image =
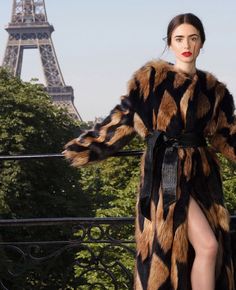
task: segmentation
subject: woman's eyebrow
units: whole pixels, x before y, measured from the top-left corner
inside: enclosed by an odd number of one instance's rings
[[[176,35],[175,38],[183,38],[185,36],[181,35]],[[188,37],[196,36],[200,36],[197,34],[190,34],[192,35],[188,35]]]

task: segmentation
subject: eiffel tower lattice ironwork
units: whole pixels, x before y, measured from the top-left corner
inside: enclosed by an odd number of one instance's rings
[[[46,89],[55,104],[61,106],[66,107],[71,115],[77,119],[82,120],[74,104],[74,95],[73,88],[65,84],[59,65],[51,37],[51,34],[54,30],[53,26],[48,23],[44,0],[13,0],[13,6],[11,20],[6,29],[9,35],[3,62],[3,66],[8,68],[15,76],[20,76],[22,67],[23,55],[24,49],[38,49],[40,54],[46,85]]]

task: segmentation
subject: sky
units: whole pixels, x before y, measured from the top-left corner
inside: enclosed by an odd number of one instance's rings
[[[198,58],[197,65],[198,69],[206,70],[214,74],[218,79],[226,84],[236,100],[236,0],[200,0],[196,1],[176,0],[162,1],[152,0],[45,0],[48,22],[53,25],[55,30],[52,34],[52,39],[60,66],[66,85],[73,86],[75,98],[74,103],[84,121],[93,121],[96,117],[106,117],[113,107],[120,102],[120,96],[126,93],[127,82],[135,71],[149,60],[160,58],[173,62],[173,57],[169,51],[163,52],[165,45],[163,39],[166,35],[166,31],[169,21],[177,14],[190,12],[196,14],[203,22],[206,34],[206,42],[203,49]],[[24,55],[21,79],[28,81],[32,78],[38,78],[40,82],[45,83],[38,50],[29,49],[24,51]],[[8,36],[4,28],[10,21],[13,0],[0,0],[0,64],[2,63]]]

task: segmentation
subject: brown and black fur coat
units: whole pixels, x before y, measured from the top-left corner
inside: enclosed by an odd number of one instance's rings
[[[220,82],[210,73],[199,70],[192,76],[180,71],[176,71],[173,65],[162,60],[155,60],[148,63],[135,72],[128,84],[128,93],[121,98],[121,103],[115,107],[103,122],[95,125],[94,129],[86,132],[66,145],[65,156],[71,161],[74,166],[81,166],[93,161],[101,160],[111,155],[129,142],[135,133],[145,138],[157,130],[165,132],[168,137],[174,137],[184,132],[193,132],[204,135],[209,146],[205,147],[196,147],[178,148],[178,166],[175,199],[164,208],[163,202],[164,198],[161,184],[160,157],[158,162],[153,161],[154,166],[153,185],[151,195],[150,218],[145,217],[140,210],[140,199],[137,200],[136,233],[137,254],[135,276],[135,290],[191,290],[190,275],[194,252],[187,235],[187,216],[188,204],[190,195],[196,200],[204,213],[214,233],[219,244],[219,248],[216,269],[216,290],[234,290],[233,268],[230,249],[229,226],[229,215],[224,205],[221,177],[216,152],[220,152],[229,159],[236,161],[236,120],[234,114],[234,107],[233,98],[224,84]],[[145,152],[141,166],[141,178],[140,187],[141,191],[145,180]],[[154,158],[159,158],[155,154]]]

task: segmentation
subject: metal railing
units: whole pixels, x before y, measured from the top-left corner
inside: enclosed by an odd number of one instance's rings
[[[134,237],[134,218],[49,218],[27,219],[0,219],[0,289],[9,290],[17,289],[21,290],[36,289],[52,290],[67,289],[132,289],[135,250]],[[64,158],[62,154],[31,154],[27,155],[0,156],[0,162],[7,161],[39,159]],[[140,156],[143,151],[121,151],[112,156]]]
[[[70,289],[132,289],[133,279],[133,264],[135,253],[135,249],[133,237],[134,227],[134,218],[43,218],[41,219],[0,220],[0,231],[8,236],[9,240],[0,242],[1,263],[1,276],[0,289],[8,290],[19,289],[45,289],[49,290]],[[42,238],[32,240],[32,236],[37,236]],[[50,237],[54,237],[53,241]]]
[[[134,233],[134,217],[126,217],[122,218],[48,218],[26,219],[0,219],[0,290],[69,290],[74,289],[89,290],[132,289],[135,252]],[[9,160],[15,160],[37,158],[61,158],[62,154],[45,154],[43,155],[32,155],[0,156],[0,161]],[[236,266],[236,216],[231,216],[231,230],[233,257]],[[126,151],[115,154],[115,156],[140,156],[142,151]]]

